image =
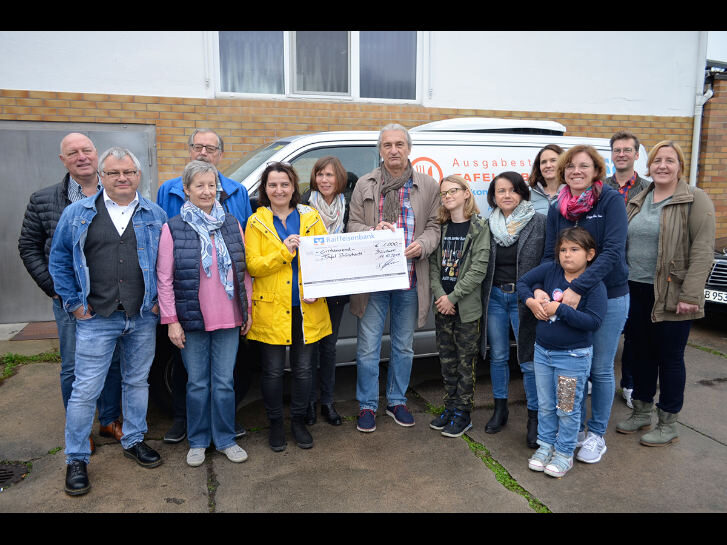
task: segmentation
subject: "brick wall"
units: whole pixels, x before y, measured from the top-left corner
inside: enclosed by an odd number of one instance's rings
[[[705,105],[704,110],[699,162],[698,185],[709,194],[715,206],[717,221],[717,237],[727,237],[727,79],[720,79],[719,75],[713,82],[714,95]]]
[[[619,129],[628,129],[637,134],[647,149],[662,139],[674,139],[682,145],[689,164],[693,119],[689,117],[606,115],[547,112],[528,112],[427,107],[416,105],[373,104],[279,100],[205,99],[16,90],[0,90],[0,119],[54,122],[139,123],[156,125],[158,178],[162,181],[179,175],[188,158],[187,137],[197,127],[209,127],[218,131],[225,140],[225,153],[220,166],[222,170],[248,152],[276,138],[300,133],[333,130],[376,130],[389,122],[398,122],[407,127],[447,118],[476,116],[524,119],[547,119],[565,124],[568,136],[609,137]],[[705,173],[713,177],[704,188],[712,195],[724,195],[724,178],[717,179],[713,164],[704,162]],[[719,154],[727,157],[727,143],[719,144],[711,142],[710,161]],[[721,230],[727,229],[727,210],[722,200]],[[717,94],[708,104],[708,111],[717,110]]]

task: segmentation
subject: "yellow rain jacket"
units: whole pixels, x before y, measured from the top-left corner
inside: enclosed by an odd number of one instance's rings
[[[295,310],[292,305],[292,288],[293,274],[291,262],[296,255],[290,253],[279,237],[273,223],[273,214],[270,208],[260,207],[248,220],[245,236],[245,247],[247,268],[253,279],[252,308],[252,326],[246,338],[274,345],[291,345],[292,312],[298,311],[303,313],[303,335],[305,344],[313,343],[332,333],[331,323],[325,298],[320,298],[311,304],[303,302],[304,298],[299,260],[298,283],[301,305]],[[307,236],[327,234],[324,224],[316,210],[308,206],[298,204],[297,209],[300,216],[300,236]]]

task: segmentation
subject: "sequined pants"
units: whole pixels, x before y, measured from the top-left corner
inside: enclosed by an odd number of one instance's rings
[[[554,446],[556,451],[566,456],[571,456],[575,450],[581,418],[581,401],[590,370],[593,351],[591,347],[568,350],[548,350],[536,343],[534,355],[535,377],[538,399],[538,440]]]

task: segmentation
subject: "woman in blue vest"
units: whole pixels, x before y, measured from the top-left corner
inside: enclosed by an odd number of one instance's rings
[[[192,161],[185,167],[182,179],[187,198],[179,213],[163,227],[157,263],[158,290],[162,324],[168,324],[168,334],[172,343],[179,348],[188,376],[186,392],[187,408],[187,432],[190,448],[187,455],[187,463],[195,468],[205,461],[205,450],[212,443],[233,462],[244,462],[248,455],[235,441],[235,415],[234,370],[240,334],[245,335],[251,326],[250,310],[251,282],[246,266],[243,230],[236,218],[223,210],[217,197],[217,172],[214,165],[201,161]]]

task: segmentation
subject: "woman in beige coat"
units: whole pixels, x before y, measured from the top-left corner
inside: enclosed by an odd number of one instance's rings
[[[679,440],[676,421],[683,404],[686,375],[684,353],[692,321],[704,316],[704,286],[712,262],[715,231],[714,205],[704,191],[690,186],[681,178],[684,171],[684,155],[678,143],[663,141],[654,146],[648,157],[648,173],[653,180],[649,187],[627,204],[628,221],[627,258],[629,266],[629,286],[631,301],[627,330],[625,336],[633,351],[634,369],[633,411],[630,417],[617,425],[617,431],[628,434],[651,427],[651,415],[658,379],[659,383],[658,422],[656,429],[641,437],[640,443],[647,446],[664,446]]]

